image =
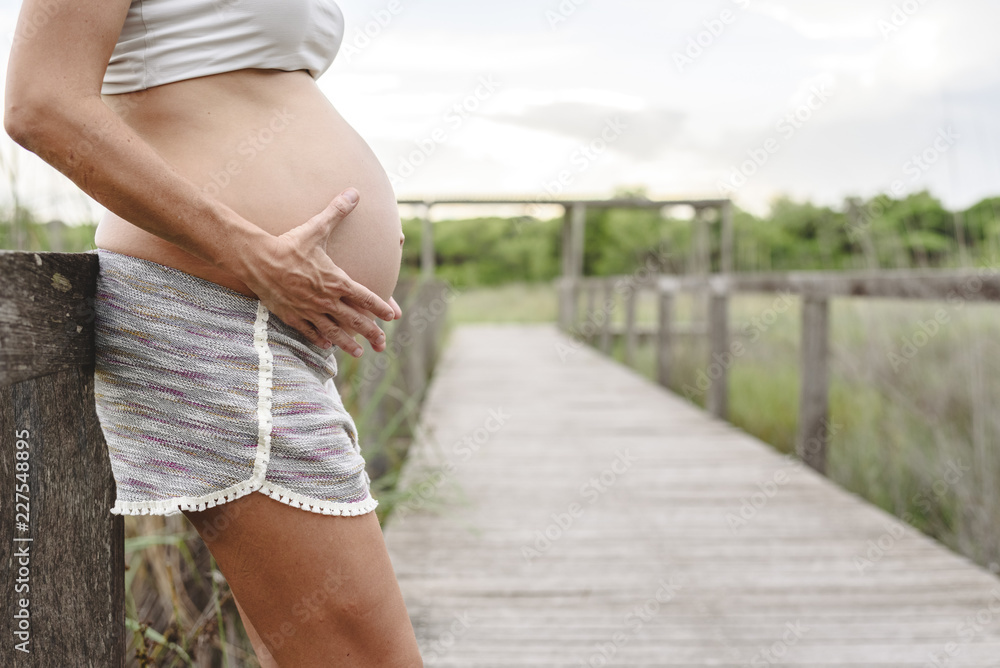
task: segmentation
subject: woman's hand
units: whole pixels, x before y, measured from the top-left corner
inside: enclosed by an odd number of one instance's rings
[[[385,333],[375,324],[374,316],[389,321],[399,317],[399,308],[392,299],[386,302],[362,285],[354,281],[334,263],[325,250],[330,233],[355,207],[359,198],[356,189],[348,188],[334,199],[321,213],[267,243],[265,248],[257,248],[242,266],[241,279],[270,311],[284,322],[299,331],[311,342],[323,348],[336,345],[356,357],[362,355],[362,349],[353,338],[358,333],[370,341],[373,349],[380,352],[386,348]]]

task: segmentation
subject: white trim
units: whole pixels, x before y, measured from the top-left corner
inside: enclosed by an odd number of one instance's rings
[[[273,355],[269,346],[267,324],[270,311],[259,300],[254,328],[254,346],[258,353],[258,402],[257,411],[258,433],[253,473],[250,478],[218,491],[196,497],[186,496],[160,500],[131,502],[116,500],[110,512],[119,515],[174,515],[182,510],[199,511],[233,500],[258,490],[270,497],[292,506],[327,515],[358,515],[369,512],[377,506],[378,501],[370,496],[364,501],[356,503],[332,502],[308,497],[265,481],[267,466],[269,461],[272,425],[271,401],[272,395]]]
[[[328,515],[359,515],[372,511],[378,505],[378,501],[369,495],[364,501],[351,503],[320,500],[299,494],[270,482],[266,482],[259,491],[266,494],[270,497],[289,505],[299,508]]]

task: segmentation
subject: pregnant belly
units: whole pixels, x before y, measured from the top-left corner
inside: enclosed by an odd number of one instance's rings
[[[402,231],[394,193],[386,175],[369,146],[339,114],[305,72],[243,71],[168,84],[146,91],[140,102],[122,100],[123,96],[105,96],[105,101],[119,112],[132,128],[173,166],[209,196],[217,198],[252,223],[278,236],[322,211],[336,195],[351,185],[361,193],[359,205],[332,231],[326,251],[349,276],[387,300],[395,286],[400,268]],[[254,296],[240,280],[108,211],[99,224],[94,242],[99,247],[159,262]],[[213,233],[206,225],[203,233]]]

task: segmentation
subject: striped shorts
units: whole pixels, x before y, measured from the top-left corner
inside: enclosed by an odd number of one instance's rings
[[[107,447],[118,492],[111,513],[169,515],[206,509],[257,491],[292,506],[327,515],[360,515],[376,508],[353,420],[344,407],[333,380],[338,370],[332,348],[323,350],[269,312],[259,300],[172,267],[98,248],[99,268],[95,306],[95,406]]]

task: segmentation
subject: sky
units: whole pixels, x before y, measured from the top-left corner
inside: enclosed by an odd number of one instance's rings
[[[508,0],[498,3],[451,0],[341,0],[346,34],[336,61],[317,82],[336,108],[370,145],[390,177],[398,198],[521,196],[541,201],[555,197],[608,197],[618,189],[644,188],[649,197],[667,199],[731,197],[738,206],[763,215],[779,194],[840,208],[846,196],[903,195],[927,188],[949,207],[964,207],[1000,192],[1000,44],[994,37],[1000,3],[983,0]],[[16,169],[17,185],[0,179],[0,200],[10,201],[12,186],[21,200],[47,217],[97,219],[103,209],[57,172],[3,135],[0,141],[5,170]],[[0,55],[6,60],[20,2],[0,0]]]

